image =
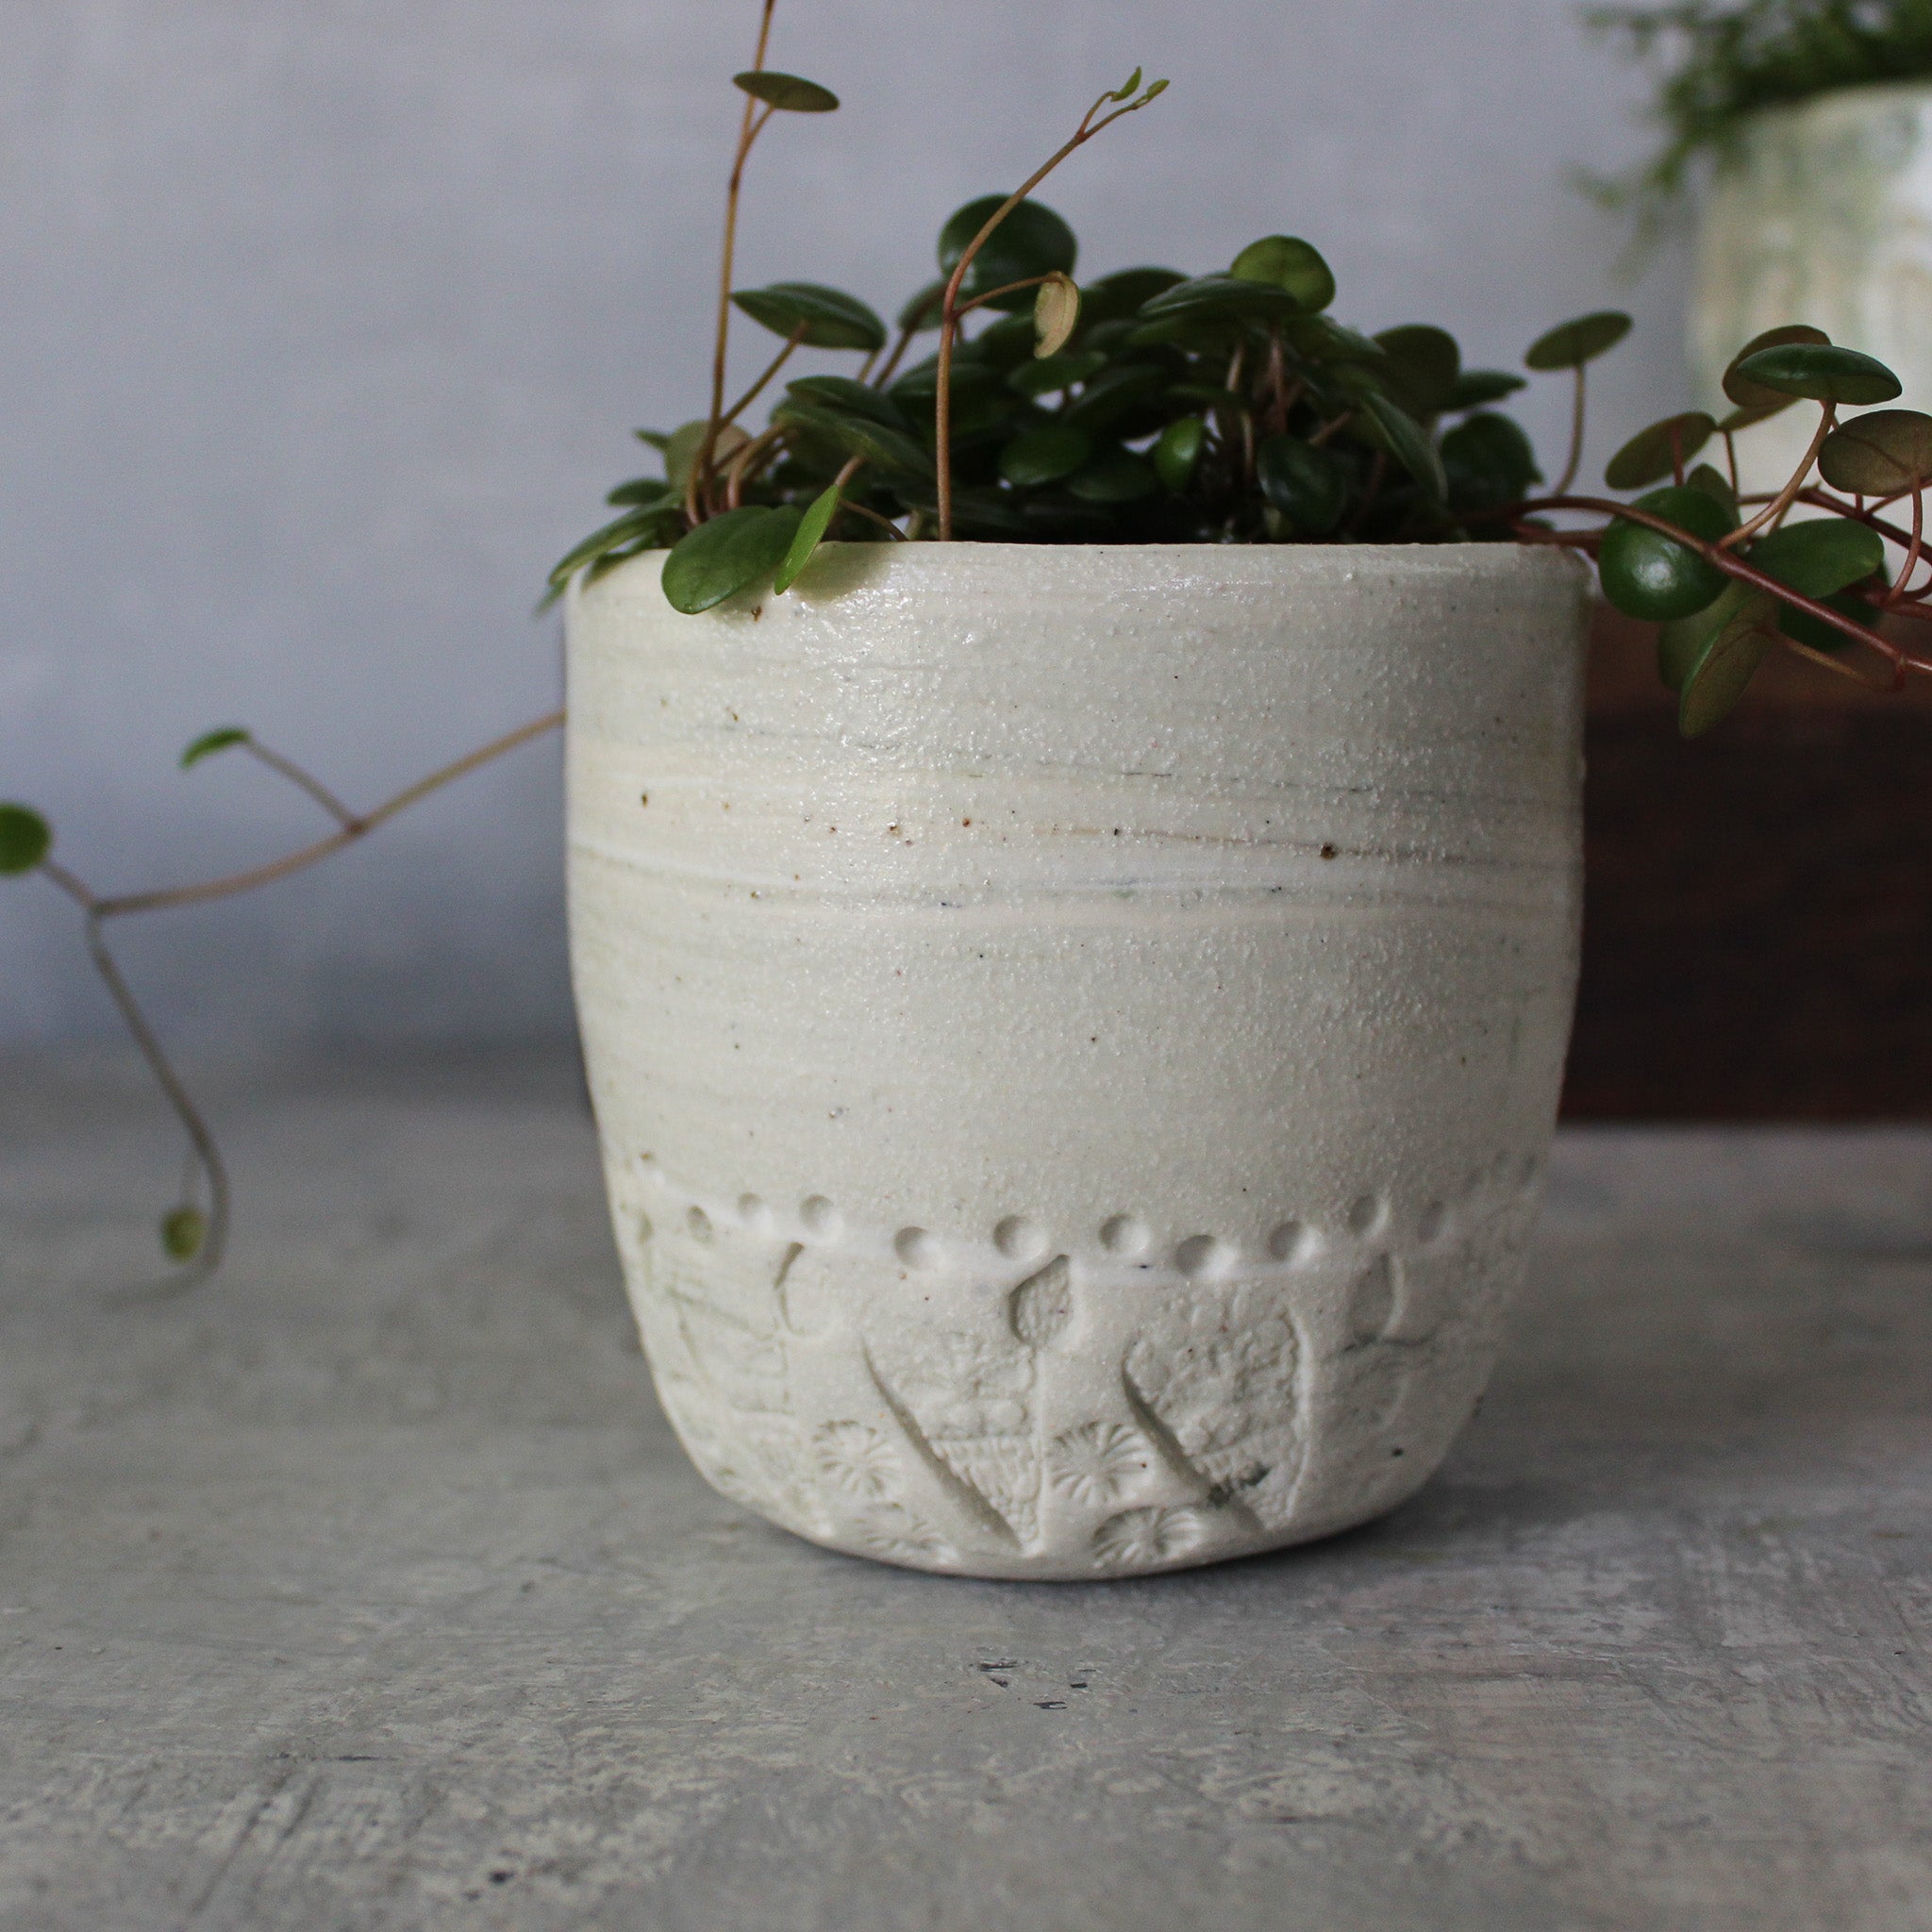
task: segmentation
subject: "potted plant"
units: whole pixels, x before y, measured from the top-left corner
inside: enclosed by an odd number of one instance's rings
[[[1590,558],[1615,602],[1660,625],[1660,668],[1692,736],[1721,720],[1774,647],[1853,676],[1928,668],[1874,625],[1919,610],[1920,491],[1932,468],[1932,420],[1898,409],[1836,418],[1897,394],[1889,371],[1799,326],[1747,344],[1725,377],[1736,420],[1676,414],[1628,441],[1607,479],[1634,502],[1576,493],[1589,367],[1629,325],[1607,310],[1551,329],[1525,360],[1574,385],[1572,446],[1548,492],[1524,433],[1497,408],[1526,378],[1464,366],[1453,338],[1421,324],[1365,337],[1333,319],[1334,276],[1309,242],[1270,235],[1207,275],[1139,267],[1078,283],[1075,238],[1032,192],[1052,170],[1161,91],[1131,76],[1018,189],[962,208],[940,230],[937,270],[889,328],[863,301],[816,281],[737,287],[734,230],[747,159],[776,116],[836,108],[826,90],[767,65],[767,0],[729,183],[709,408],[677,430],[641,433],[661,466],[610,492],[619,515],[558,563],[570,650],[569,823],[573,960],[618,1247],[666,1410],[710,1481],[816,1541],[926,1569],[1002,1576],[1110,1576],[1170,1569],[1317,1537],[1387,1509],[1426,1479],[1479,1398],[1533,1223],[1568,1034],[1579,915],[1580,680]],[[115,917],[243,890],[328,856],[434,788],[558,723],[541,719],[361,815],[237,726],[198,739],[183,761],[242,750],[303,786],[338,822],[326,839],[258,872],[170,891],[104,898],[62,864],[38,812],[0,807],[0,871],[39,873],[83,907],[95,958],[189,1128],[201,1179],[163,1224],[191,1274],[218,1262],[228,1216],[219,1154],[106,947]],[[1805,462],[1761,503],[1737,494],[1735,437],[1808,398],[1818,407]],[[774,337],[741,394],[727,384],[734,313]],[[804,349],[856,359],[797,375]]]
[[[1642,233],[1654,232],[1701,182],[1687,342],[1702,402],[1716,408],[1722,375],[1737,344],[1780,323],[1803,319],[1894,367],[1909,402],[1932,400],[1932,349],[1925,341],[1923,231],[1932,215],[1932,7],[1920,0],[1679,0],[1679,4],[1592,8],[1588,17],[1598,29],[1661,71],[1655,114],[1667,134],[1663,147],[1640,172],[1611,189],[1611,200],[1635,208]],[[1795,424],[1781,425],[1753,441],[1744,475],[1749,488],[1774,488],[1805,447]]]

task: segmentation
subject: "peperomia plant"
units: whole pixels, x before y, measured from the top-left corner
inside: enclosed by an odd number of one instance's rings
[[[1585,23],[1632,56],[1662,70],[1652,117],[1665,131],[1665,142],[1650,161],[1623,180],[1597,184],[1603,199],[1635,208],[1642,234],[1651,234],[1680,201],[1700,160],[1726,164],[1750,116],[1834,90],[1932,76],[1932,0],[1674,0],[1665,5],[1598,5],[1586,9]]]
[[[1167,268],[1124,268],[1079,285],[1075,236],[1032,192],[1077,149],[1161,93],[1138,74],[1094,101],[1065,143],[1012,191],[968,203],[940,228],[934,277],[910,295],[891,330],[864,301],[812,280],[734,287],[738,209],[750,154],[775,116],[837,108],[829,90],[765,64],[775,0],[763,0],[755,65],[735,77],[743,101],[727,194],[708,410],[671,433],[639,432],[663,466],[609,492],[619,516],[562,558],[549,579],[552,598],[650,551],[664,550],[662,591],[675,609],[694,616],[763,585],[786,593],[824,542],[1238,543],[1520,543],[1564,547],[1594,560],[1609,602],[1659,626],[1659,668],[1688,737],[1707,731],[1734,708],[1767,654],[1782,647],[1839,675],[1891,688],[1932,663],[1880,625],[1932,622],[1932,567],[1922,573],[1924,490],[1932,475],[1932,417],[1890,408],[1900,384],[1881,364],[1795,324],[1745,344],[1724,379],[1730,414],[1679,413],[1643,429],[1612,457],[1604,479],[1616,497],[1578,493],[1590,365],[1625,337],[1629,318],[1602,310],[1552,328],[1525,352],[1525,368],[1571,381],[1571,436],[1558,479],[1547,494],[1528,437],[1497,405],[1525,386],[1524,375],[1465,366],[1453,335],[1419,323],[1367,335],[1334,320],[1335,276],[1307,241],[1274,234],[1241,248],[1227,269],[1192,276]],[[46,818],[23,804],[0,805],[0,874],[39,874],[80,907],[93,960],[189,1138],[188,1179],[162,1221],[162,1244],[189,1282],[218,1266],[228,1231],[230,1194],[219,1150],[108,947],[114,919],[230,897],[322,861],[445,784],[561,724],[561,711],[523,725],[362,813],[242,728],[222,727],[190,744],[182,764],[238,750],[303,790],[333,823],[325,836],[280,858],[221,879],[139,893],[99,894],[56,858]],[[1807,400],[1820,414],[1806,458],[1776,493],[1739,495],[1736,437]],[[780,339],[742,394],[726,400],[734,312]],[[854,356],[848,371],[792,376],[755,427],[746,419],[802,348]],[[911,348],[930,334],[935,352],[908,365]]]

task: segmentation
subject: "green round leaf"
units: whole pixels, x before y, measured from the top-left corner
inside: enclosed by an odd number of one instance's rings
[[[1395,403],[1374,391],[1366,391],[1360,398],[1360,407],[1374,429],[1376,441],[1408,472],[1427,497],[1440,504],[1447,494],[1447,481],[1441,455],[1420,425]]]
[[[1737,353],[1725,372],[1721,384],[1725,395],[1737,408],[1744,422],[1727,424],[1733,430],[1768,418],[1791,405],[1797,399],[1793,394],[1763,386],[1741,374],[1740,365],[1751,357],[1767,349],[1793,344],[1826,345],[1831,339],[1824,331],[1807,325],[1785,325],[1760,333]]]
[[[1839,517],[1824,517],[1790,524],[1752,543],[1744,558],[1758,570],[1809,597],[1824,599],[1868,579],[1884,565],[1884,543],[1878,533],[1862,524]]]
[[[1008,482],[1021,487],[1033,487],[1059,481],[1081,468],[1091,457],[1091,440],[1084,430],[1068,424],[1056,422],[1022,433],[1006,445],[999,458],[999,472]]]
[[[1776,606],[1768,593],[1747,592],[1727,619],[1715,628],[1683,683],[1679,698],[1679,729],[1687,739],[1704,734],[1734,709],[1776,638]]]
[[[1069,476],[1066,487],[1072,495],[1087,503],[1112,504],[1137,501],[1154,493],[1159,486],[1157,472],[1147,458],[1124,450],[1103,454]]]
[[[1761,350],[1743,358],[1734,371],[1738,379],[1781,394],[1829,404],[1861,407],[1891,401],[1903,391],[1898,377],[1877,358],[1840,346],[1794,343]]]
[[[658,507],[675,496],[675,492],[666,478],[658,477],[641,477],[628,480],[615,487],[606,497],[607,505],[628,508],[646,508]]]
[[[822,492],[806,510],[774,577],[774,592],[784,593],[804,569],[829,528],[841,504],[842,496],[841,487],[834,484]]]
[[[1463,371],[1458,376],[1444,407],[1450,412],[1480,408],[1504,399],[1528,386],[1524,378],[1508,372],[1484,370]]]
[[[833,288],[808,282],[784,282],[735,293],[732,301],[744,313],[777,335],[788,338],[801,330],[804,346],[873,352],[884,346],[887,335],[884,324],[864,302]]]
[[[1604,535],[1597,560],[1605,596],[1626,615],[1656,622],[1686,618],[1714,603],[1730,580],[1725,573],[1683,543],[1639,524],[1620,518],[1613,521]],[[1721,506],[1700,491],[1683,487],[1656,491],[1637,500],[1635,507],[1671,522],[1692,536],[1713,543],[1734,527]]]
[[[230,748],[247,743],[251,735],[244,727],[228,726],[213,729],[196,738],[184,749],[179,760],[182,770],[191,769],[204,759]]]
[[[1785,634],[1813,649],[1830,653],[1846,649],[1853,641],[1842,631],[1806,611],[1787,606],[1779,608],[1778,627]],[[1843,591],[1820,600],[1840,615],[1848,617],[1866,629],[1876,630],[1880,616],[1872,604],[1852,591]]]
[[[1126,364],[1104,370],[1088,381],[1080,395],[1068,406],[1061,420],[1083,429],[1095,432],[1111,427],[1150,405],[1166,388],[1168,377],[1165,368],[1147,364]]]
[[[1240,278],[1231,275],[1211,275],[1177,284],[1149,299],[1139,311],[1144,324],[1199,321],[1215,323],[1284,320],[1302,316],[1301,305],[1287,291],[1268,283]]]
[[[704,443],[708,427],[708,419],[699,418],[682,425],[666,441],[664,448],[667,479],[673,490],[682,495]],[[713,467],[723,465],[751,440],[747,432],[735,424],[722,426],[713,446]]]
[[[1606,310],[1591,313],[1560,325],[1537,339],[1524,355],[1524,364],[1534,371],[1548,372],[1579,367],[1609,351],[1624,339],[1633,325],[1631,317],[1623,311]]]
[[[975,256],[961,286],[961,298],[970,300],[1012,283],[1058,271],[1071,275],[1077,258],[1077,239],[1062,218],[1042,204],[1027,198],[1015,206]],[[949,277],[983,226],[998,210],[1008,196],[997,194],[978,198],[954,212],[941,231],[938,246],[939,267]],[[1018,313],[1033,308],[1034,291],[1026,289],[1000,298],[992,307]]]
[[[1849,493],[1875,497],[1888,497],[1923,487],[1932,476],[1932,417],[1910,409],[1877,409],[1855,418],[1834,429],[1821,448],[1819,473],[1831,487]]]
[[[45,819],[32,808],[16,803],[0,803],[0,876],[18,876],[33,871],[47,856],[54,842],[51,829]]]
[[[1154,266],[1118,271],[1082,285],[1083,311],[1090,329],[1099,324],[1126,320],[1136,315],[1146,302],[1187,279],[1177,271]]]
[[[667,601],[679,612],[694,615],[709,609],[774,572],[785,557],[803,518],[797,508],[751,506],[725,512],[697,526],[681,539],[665,560],[662,582]]]
[[[795,379],[787,385],[787,393],[816,408],[860,416],[905,433],[910,427],[902,410],[888,393],[849,377],[833,375],[817,375]]]
[[[793,425],[829,440],[851,456],[858,456],[892,475],[925,480],[933,475],[933,460],[910,436],[874,417],[834,412],[796,399],[784,402],[772,413],[774,425]]]
[[[734,75],[734,84],[748,94],[780,110],[815,113],[836,110],[840,105],[839,97],[823,86],[797,76],[768,70],[754,70]]]
[[[1450,405],[1460,373],[1460,351],[1454,338],[1445,331],[1427,325],[1407,325],[1381,332],[1374,339],[1390,358],[1386,380],[1391,393],[1409,414],[1421,420],[1436,416]]]
[[[1184,494],[1191,482],[1206,440],[1207,426],[1203,419],[1195,415],[1172,420],[1162,431],[1152,452],[1152,461],[1160,482],[1173,495]]]
[[[1614,490],[1638,490],[1674,474],[1678,463],[1687,465],[1709,440],[1716,427],[1713,418],[1702,411],[1690,411],[1657,422],[1641,430],[1620,449],[1606,467],[1605,482]]]
[[[1485,411],[1473,414],[1443,436],[1440,446],[1452,502],[1459,508],[1493,508],[1521,500],[1541,475],[1528,437],[1511,418]]]
[[[161,1220],[159,1233],[161,1246],[168,1257],[178,1262],[191,1262],[201,1253],[207,1239],[208,1227],[206,1217],[199,1209],[190,1206],[182,1206],[169,1212]]]
[[[631,550],[632,545],[674,542],[682,532],[683,523],[681,505],[675,504],[632,510],[596,531],[567,553],[549,573],[550,602],[562,593],[578,571],[588,566],[594,570],[608,558]]]
[[[1256,449],[1257,476],[1267,503],[1281,513],[1296,536],[1312,539],[1328,535],[1341,520],[1348,497],[1349,476],[1344,464],[1328,450],[1283,434],[1265,438]]]
[[[1301,355],[1318,363],[1378,367],[1387,364],[1388,355],[1379,342],[1324,315],[1285,318],[1280,325],[1286,341]]]
[[[929,413],[938,392],[939,363],[936,356],[909,368],[896,378],[888,394],[911,416]],[[963,402],[987,394],[999,381],[994,372],[975,358],[955,356],[951,371],[950,391],[956,408]],[[1030,320],[1024,323],[1030,335]]]
[[[1021,364],[1006,376],[1006,386],[1022,396],[1036,397],[1058,392],[1082,383],[1107,366],[1107,357],[1098,353],[1083,352],[1056,355]]]
[[[1690,616],[1660,624],[1657,638],[1657,661],[1661,680],[1670,691],[1679,692],[1713,633],[1729,620],[1745,600],[1756,593],[1747,586],[1733,579],[1715,602]]]
[[[1338,291],[1334,275],[1322,254],[1310,243],[1298,238],[1274,235],[1249,244],[1236,258],[1230,271],[1235,277],[1270,285],[1286,291],[1305,312],[1313,314],[1328,308]]]

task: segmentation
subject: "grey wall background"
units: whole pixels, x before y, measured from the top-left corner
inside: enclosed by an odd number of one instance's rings
[[[244,722],[363,803],[557,701],[558,626],[527,616],[545,567],[598,518],[602,491],[638,467],[627,429],[696,412],[723,172],[756,8],[742,0],[0,0],[0,791],[48,810],[67,861],[103,889],[152,884],[267,857],[314,828],[313,811],[239,758],[178,774],[178,748],[207,724]],[[1612,280],[1620,231],[1566,185],[1572,167],[1615,168],[1641,149],[1638,81],[1584,40],[1563,0],[984,0],[962,6],[782,0],[772,64],[818,76],[846,98],[841,115],[774,126],[750,188],[741,280],[808,275],[892,304],[926,275],[936,225],[961,200],[1009,183],[1137,61],[1174,79],[1170,95],[1073,162],[1046,195],[1075,223],[1091,271],[1151,258],[1205,270],[1272,229],[1309,235],[1338,266],[1343,315],[1370,328],[1425,318],[1455,328],[1474,359],[1510,361],[1546,323],[1610,299],[1638,312],[1641,335],[1607,367],[1598,424],[1641,422],[1682,402],[1681,261],[1667,254],[1634,290]],[[125,953],[162,1021],[184,1041],[516,1033],[566,1026],[558,750],[552,742],[442,797],[334,865],[244,902],[124,927]],[[0,1042],[81,1038],[111,1028],[65,901],[32,880],[0,891]],[[1554,390],[1524,411],[1546,453],[1559,449],[1563,402]]]

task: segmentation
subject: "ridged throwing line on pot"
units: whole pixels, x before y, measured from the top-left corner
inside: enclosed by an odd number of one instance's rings
[[[756,593],[692,619],[667,608],[655,557],[626,564],[567,600],[572,964],[615,1228],[653,1375],[691,1458],[716,1486],[773,1521],[836,1548],[928,1569],[1008,1577],[1117,1577],[1251,1553],[1341,1529],[1395,1506],[1435,1469],[1481,1392],[1525,1251],[1567,1045],[1580,903],[1580,729],[1586,575],[1571,558],[1515,546],[831,545],[783,596]]]

